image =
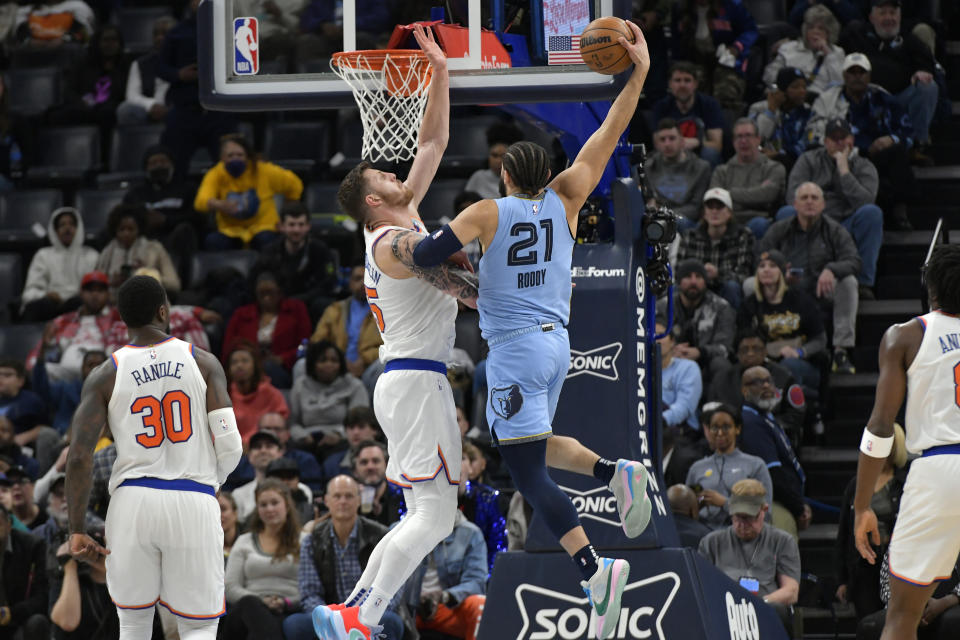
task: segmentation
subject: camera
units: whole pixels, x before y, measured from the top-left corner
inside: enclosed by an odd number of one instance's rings
[[[643,231],[648,243],[664,245],[670,244],[676,238],[678,227],[678,219],[675,213],[670,209],[665,206],[654,207],[647,205],[646,212],[643,223]]]

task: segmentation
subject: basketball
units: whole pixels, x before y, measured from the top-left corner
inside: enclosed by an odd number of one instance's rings
[[[635,41],[633,32],[623,19],[616,17],[601,17],[591,22],[582,33],[580,37],[580,52],[585,64],[593,70],[601,74],[614,75],[622,72],[629,68],[633,63],[625,48],[618,43],[618,38],[623,35],[630,44]]]

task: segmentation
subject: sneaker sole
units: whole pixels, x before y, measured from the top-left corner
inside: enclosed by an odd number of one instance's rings
[[[626,466],[618,471],[619,478],[624,488],[624,499],[626,503],[626,508],[622,518],[622,527],[627,537],[632,538],[638,537],[646,528],[649,523],[652,509],[652,505],[649,498],[646,494],[646,490],[648,482],[648,473],[642,465],[635,465],[641,471],[637,473],[629,473]]]
[[[314,630],[317,637],[323,640],[335,640],[337,636],[334,624],[334,612],[324,606],[320,606],[315,608],[311,616]]]
[[[598,623],[597,636],[598,640],[604,640],[612,636],[615,632],[621,611],[621,605],[622,595],[629,577],[630,570],[630,566],[628,562],[624,560],[617,560],[614,564],[612,580],[614,581],[614,587],[610,602],[607,609],[609,613],[605,616],[598,619]]]

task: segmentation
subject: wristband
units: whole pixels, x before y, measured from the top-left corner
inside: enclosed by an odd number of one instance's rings
[[[892,449],[894,441],[894,436],[884,437],[880,437],[873,434],[865,427],[859,450],[866,455],[875,458],[884,458],[888,457]]]
[[[449,257],[461,249],[463,245],[448,225],[444,225],[441,229],[423,238],[414,249],[412,257],[415,264],[421,267],[432,267],[440,264]]]

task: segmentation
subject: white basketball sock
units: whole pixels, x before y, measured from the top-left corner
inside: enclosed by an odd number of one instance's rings
[[[195,620],[178,617],[178,627],[180,640],[216,640],[219,620],[218,618],[207,620]]]
[[[118,607],[117,610],[119,622],[119,636],[120,640],[150,640],[153,629],[153,621],[155,613],[155,608],[152,606],[144,609],[126,609]]]

